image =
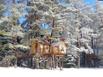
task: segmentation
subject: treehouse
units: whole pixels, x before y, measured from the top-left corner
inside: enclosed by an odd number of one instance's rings
[[[52,48],[53,50],[52,51],[54,55],[59,55],[57,56],[61,55],[65,55],[66,53],[66,44],[62,41],[61,41],[56,44],[52,44]]]
[[[34,54],[39,53],[41,55],[62,55],[66,54],[66,44],[62,41],[61,41],[56,44],[51,44],[51,45],[47,43],[41,42],[38,40],[35,39],[31,40],[31,50],[30,54],[36,55]]]
[[[48,66],[46,67],[55,68],[57,67],[55,66],[62,68],[63,67],[63,63],[64,57],[66,53],[66,45],[64,41],[60,41],[60,42],[52,44],[48,43],[45,42],[37,39],[32,39],[31,42],[30,50],[31,48],[30,53],[31,56],[32,54],[32,58],[35,58],[34,62],[38,62],[36,64],[36,66],[40,66],[38,65],[42,62],[40,61],[46,62],[44,64]]]
[[[38,53],[40,54],[38,55],[42,55],[41,56],[49,53],[49,45],[45,44],[44,43],[39,41],[39,40],[34,39],[32,40],[31,41],[31,49],[30,54],[34,55]]]

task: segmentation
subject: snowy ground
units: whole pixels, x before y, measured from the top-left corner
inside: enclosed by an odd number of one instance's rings
[[[0,70],[0,77],[91,77],[89,76],[94,77],[103,77],[102,75],[103,71],[103,69],[74,69],[74,68],[59,70],[60,69],[50,70],[42,69],[44,70],[36,69],[22,68],[16,67],[18,68],[13,67],[5,68],[1,67]]]

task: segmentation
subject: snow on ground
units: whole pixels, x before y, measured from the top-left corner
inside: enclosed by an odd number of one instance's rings
[[[36,69],[22,68],[16,67],[18,68],[12,67],[7,68],[1,67],[0,70],[0,77],[91,77],[89,76],[94,77],[103,77],[102,75],[103,71],[103,69],[78,69],[70,68],[68,69],[66,68],[62,70],[57,69],[53,70],[41,69]]]

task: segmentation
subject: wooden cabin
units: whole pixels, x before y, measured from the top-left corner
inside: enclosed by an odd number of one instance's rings
[[[39,42],[39,40],[31,40],[31,50],[30,54],[34,54],[39,53],[41,55],[51,55],[49,54],[54,55],[62,55],[66,54],[66,46],[64,42],[62,41],[58,42],[57,46],[56,44],[54,44],[50,45],[45,43]]]
[[[33,40],[35,39],[31,40],[31,45],[30,45],[31,47],[30,50],[31,48],[30,53],[32,55],[36,54],[37,50],[37,40]]]
[[[40,60],[40,57],[43,61],[44,59],[44,63],[46,60],[46,65],[47,65],[51,68],[56,68],[56,66],[60,67],[61,69],[63,66],[63,60],[64,56],[66,53],[66,47],[65,42],[61,41],[57,43],[53,44],[51,44],[51,45],[47,43],[41,42],[38,40],[35,39],[31,40],[31,49],[30,54],[36,57]]]
[[[61,41],[56,44],[52,45],[52,47],[53,51],[52,51],[54,54],[59,56],[60,55],[65,55],[66,53],[66,48],[67,50],[65,42]]]
[[[47,44],[45,44],[41,42],[38,40],[34,40],[36,39],[32,40],[31,41],[31,49],[30,54],[35,55],[37,53],[38,53],[42,56],[43,55],[49,54],[49,45]]]

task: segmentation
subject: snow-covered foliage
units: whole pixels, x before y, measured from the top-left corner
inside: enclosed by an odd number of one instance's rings
[[[64,0],[64,2],[62,4],[60,0],[58,0],[59,2],[59,3],[54,0],[31,0],[31,1],[27,3],[27,5],[22,3],[18,4],[12,4],[9,10],[11,14],[10,16],[3,16],[3,12],[6,11],[7,7],[4,7],[4,5],[0,5],[0,30],[1,30],[0,34],[10,36],[8,37],[14,38],[13,40],[15,43],[15,39],[17,43],[17,36],[22,38],[22,45],[17,44],[16,47],[25,48],[26,48],[24,44],[28,45],[29,47],[29,43],[32,37],[33,38],[41,39],[44,41],[46,40],[48,43],[47,37],[48,35],[50,39],[52,39],[51,43],[56,43],[55,45],[60,44],[57,42],[61,41],[61,38],[67,44],[67,48],[65,48],[65,52],[68,53],[72,54],[73,56],[78,57],[79,55],[79,53],[84,52],[87,54],[93,54],[94,52],[94,39],[96,39],[99,43],[95,44],[98,45],[99,44],[103,36],[102,37],[103,30],[102,32],[103,27],[102,23],[103,17],[101,17],[103,13],[102,11],[103,9],[101,8],[98,13],[96,13],[89,8],[89,6],[84,4],[83,1],[84,0]],[[22,16],[24,16],[25,20],[22,25],[17,23],[18,19]],[[64,5],[66,2],[66,6]],[[24,12],[25,11],[27,12]],[[42,27],[44,28],[41,28]],[[54,28],[55,27],[57,28]]]

